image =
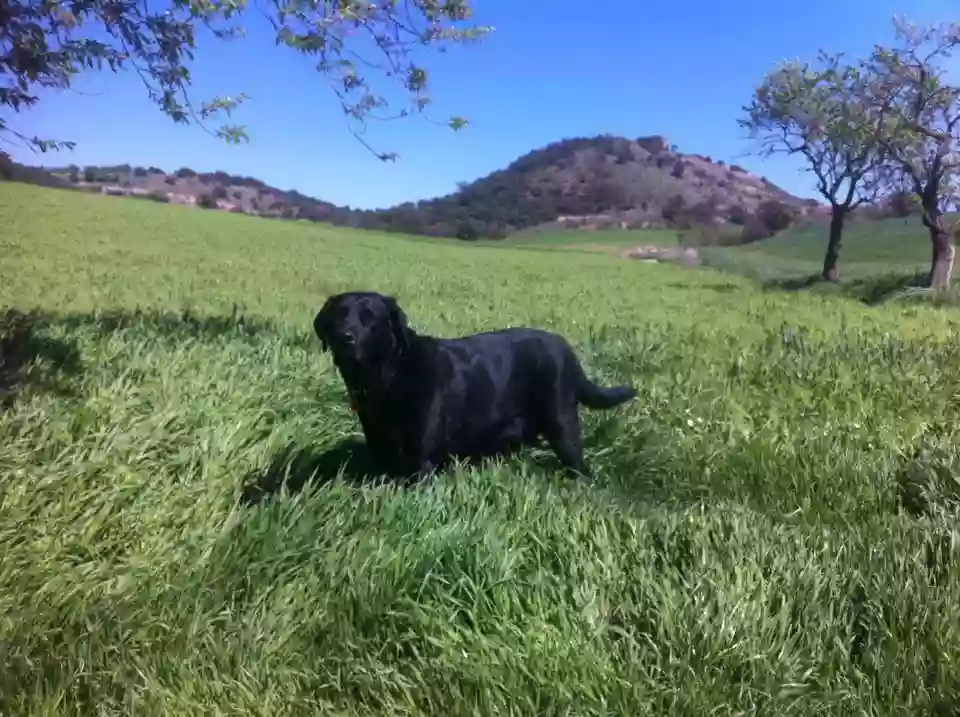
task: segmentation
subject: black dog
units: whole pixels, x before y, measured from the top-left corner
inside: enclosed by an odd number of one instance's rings
[[[474,460],[512,453],[544,436],[561,462],[588,478],[590,474],[584,461],[578,403],[594,409],[611,408],[634,398],[637,392],[630,386],[600,388],[586,377],[570,345],[562,337],[540,330],[517,328],[478,334],[456,339],[441,339],[420,335],[408,327],[406,317],[393,298],[370,292],[349,292],[330,297],[315,317],[314,327],[324,350],[329,350],[350,394],[353,410],[357,412],[371,453],[388,474],[422,478],[447,463],[451,457]]]

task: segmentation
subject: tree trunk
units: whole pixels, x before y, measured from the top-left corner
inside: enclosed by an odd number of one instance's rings
[[[833,205],[832,209],[827,250],[821,275],[824,280],[838,283],[840,276],[838,264],[841,248],[842,234],[847,208],[839,205]]]
[[[929,279],[930,287],[937,291],[949,289],[954,263],[955,249],[951,233],[944,227],[941,213],[937,205],[924,206],[923,223],[928,229],[930,235],[932,250],[931,270]]]
[[[955,249],[952,237],[949,232],[941,226],[929,227],[932,246],[932,259],[930,277],[930,288],[940,291],[949,288],[954,264]]]

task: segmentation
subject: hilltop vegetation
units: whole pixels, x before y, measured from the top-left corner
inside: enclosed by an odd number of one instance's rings
[[[957,314],[920,306],[880,308],[814,295],[761,292],[748,280],[590,254],[422,241],[3,183],[0,187],[0,305],[20,308],[4,318],[0,367],[7,399],[0,413],[0,660],[0,712],[28,717],[50,714],[159,715],[195,713],[504,715],[612,714],[951,714],[960,708],[960,576],[956,527],[960,502],[953,475],[960,438]],[[326,294],[362,285],[395,294],[419,330],[448,336],[516,323],[554,328],[569,337],[594,377],[637,385],[640,399],[613,414],[585,413],[586,446],[598,480],[578,484],[536,451],[480,469],[451,472],[420,488],[406,489],[365,480],[366,461],[342,384],[311,333],[311,318]]]
[[[708,228],[731,243],[756,241],[817,212],[817,203],[799,199],[737,165],[730,166],[699,155],[682,154],[662,137],[649,137],[632,140],[620,137],[601,136],[563,140],[526,154],[502,170],[468,184],[449,196],[375,211],[355,210],[272,187],[254,178],[232,176],[222,172],[199,173],[187,167],[168,173],[156,167],[61,167],[48,169],[55,179],[70,187],[276,218],[322,221],[349,227],[464,239],[500,238],[519,230],[536,227],[551,231],[575,228]]]

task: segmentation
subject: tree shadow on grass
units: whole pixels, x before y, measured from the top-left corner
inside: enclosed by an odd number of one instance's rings
[[[685,290],[709,291],[720,294],[732,294],[742,292],[745,288],[739,284],[730,282],[695,284],[694,283],[686,284],[678,282],[673,282],[665,285],[670,288]]]
[[[929,284],[929,276],[927,272],[915,272],[911,273],[893,273],[857,278],[836,283],[828,282],[818,275],[772,279],[762,283],[762,289],[769,291],[793,292],[810,290],[825,294],[833,294],[857,300],[869,306],[877,306],[893,299],[924,295]]]
[[[70,380],[83,370],[83,362],[77,339],[63,338],[63,334],[91,332],[98,336],[107,336],[122,331],[138,331],[174,342],[190,340],[209,341],[224,338],[245,340],[271,338],[307,351],[315,344],[315,337],[309,325],[300,332],[285,330],[271,319],[246,315],[235,305],[229,314],[201,314],[191,310],[165,311],[154,309],[115,309],[100,311],[63,313],[39,310],[27,312],[14,308],[0,310],[0,405],[8,405],[18,393],[28,386],[63,395],[71,395]]]
[[[826,283],[820,275],[815,274],[807,276],[775,278],[764,281],[761,284],[762,289],[768,291],[778,291],[791,292],[807,290],[820,286]]]
[[[869,306],[875,306],[898,297],[904,298],[912,292],[920,292],[929,287],[929,272],[915,272],[903,274],[894,273],[856,279],[846,283],[843,288],[843,293],[858,299]]]
[[[89,312],[72,312],[60,315],[46,314],[48,321],[58,323],[70,329],[92,329],[98,333],[106,335],[120,331],[140,329],[174,339],[187,338],[208,339],[224,337],[281,337],[289,341],[291,337],[275,322],[267,318],[243,313],[238,305],[234,305],[230,314],[205,314],[186,309],[179,311],[164,311],[157,309],[117,309]],[[314,338],[312,331],[308,325],[299,337],[291,342],[299,346],[308,347]]]
[[[84,366],[76,342],[47,336],[37,330],[43,327],[42,315],[38,312],[26,313],[14,308],[9,308],[0,315],[0,405],[5,406],[10,404],[17,393],[28,383],[40,389],[58,393],[69,393],[65,379],[79,374]]]

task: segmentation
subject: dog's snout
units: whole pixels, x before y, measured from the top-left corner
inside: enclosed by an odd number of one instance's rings
[[[342,334],[343,342],[348,345],[352,345],[356,344],[356,336],[351,332],[347,331]]]

